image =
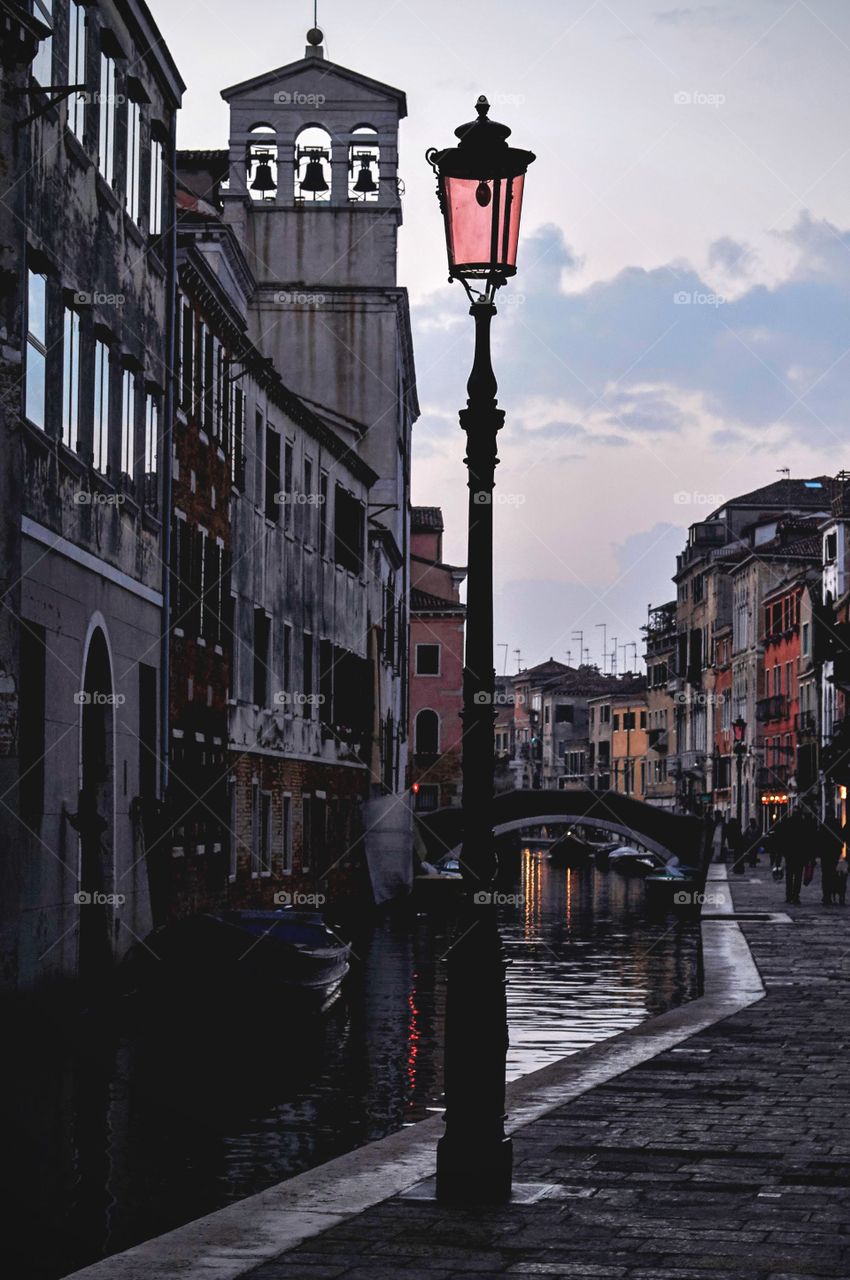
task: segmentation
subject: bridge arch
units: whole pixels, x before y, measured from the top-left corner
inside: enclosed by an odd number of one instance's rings
[[[702,867],[709,833],[702,819],[674,814],[617,792],[572,792],[540,789],[505,792],[496,796],[493,805],[493,831],[497,836],[529,825],[583,823],[632,840],[666,858],[676,856],[686,864]],[[450,807],[417,816],[428,859],[434,861],[459,848],[462,838],[462,814],[459,807]]]

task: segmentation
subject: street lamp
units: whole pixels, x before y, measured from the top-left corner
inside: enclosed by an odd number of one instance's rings
[[[492,827],[494,724],[492,498],[497,457],[497,433],[504,423],[504,411],[496,407],[497,386],[490,357],[490,330],[496,290],[515,272],[524,176],[534,154],[507,146],[510,129],[488,119],[489,103],[481,96],[476,103],[477,119],[454,130],[459,145],[442,151],[431,148],[426,156],[435,171],[446,236],[450,280],[460,279],[467,293],[475,326],[475,347],[466,408],[458,416],[467,437],[468,506],[467,608],[463,697],[463,837],[461,859],[463,878],[463,916],[458,938],[448,953],[445,1046],[445,1132],[437,1149],[437,1199],[451,1203],[495,1203],[507,1201],[511,1195],[512,1146],[504,1131],[505,1068],[508,1039],[504,962],[493,891],[497,866]]]
[[[736,762],[737,788],[736,801],[736,816],[740,838],[742,831],[742,780],[743,762],[747,751],[747,747],[745,739],[747,726],[743,717],[739,715],[732,725],[734,740],[733,748]],[[735,861],[734,870],[744,871],[741,859],[741,851],[739,850]]]

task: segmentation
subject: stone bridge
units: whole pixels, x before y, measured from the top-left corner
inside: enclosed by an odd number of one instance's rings
[[[611,832],[613,837],[625,837],[667,858],[675,854],[685,864],[703,866],[706,829],[700,818],[674,814],[617,792],[542,790],[513,790],[498,794],[493,802],[494,834],[499,835],[532,825],[582,823]],[[462,837],[462,817],[460,807],[450,807],[417,816],[428,859],[434,861],[459,847]]]

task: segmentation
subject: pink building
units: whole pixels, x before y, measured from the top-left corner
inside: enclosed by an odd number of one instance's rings
[[[458,595],[467,570],[442,562],[443,520],[441,510],[435,507],[413,507],[411,514],[410,680],[409,695],[412,752],[410,756],[410,780],[416,810],[425,811],[460,803],[461,783],[463,649],[465,609]]]

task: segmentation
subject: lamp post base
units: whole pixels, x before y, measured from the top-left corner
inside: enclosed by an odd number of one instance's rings
[[[495,1141],[490,1139],[456,1138],[447,1134],[437,1143],[436,1198],[441,1203],[463,1205],[508,1203],[511,1199],[512,1179],[512,1138],[505,1137]]]

